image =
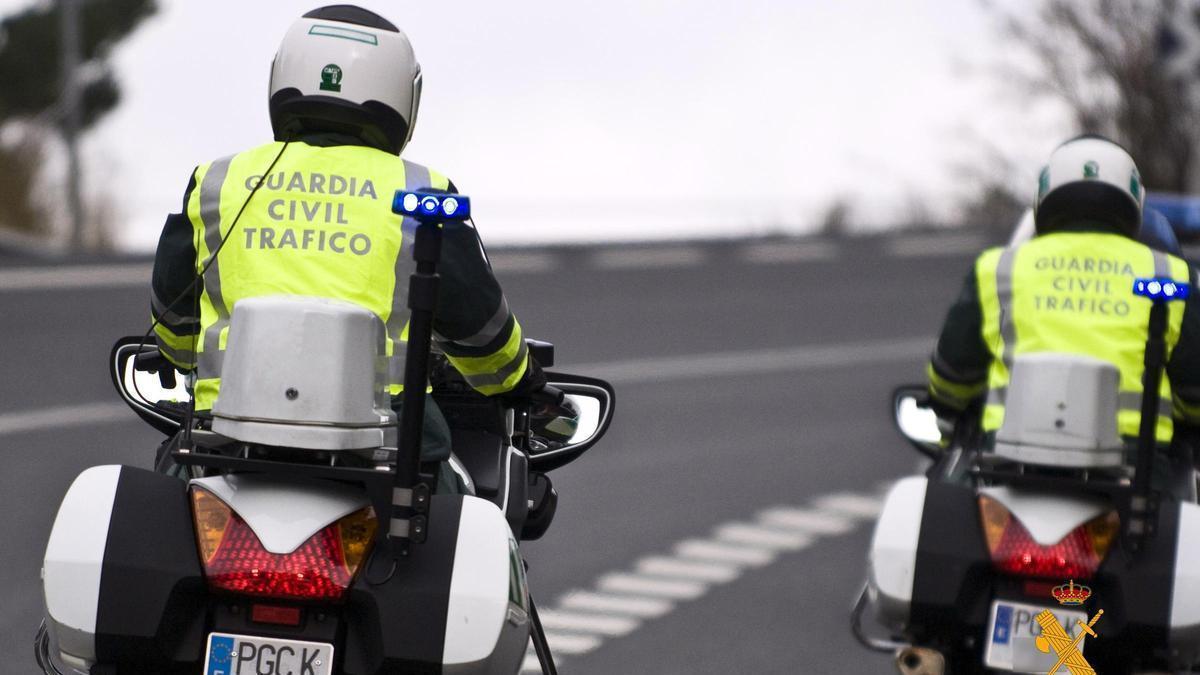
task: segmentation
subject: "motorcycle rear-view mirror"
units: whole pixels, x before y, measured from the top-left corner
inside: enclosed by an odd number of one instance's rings
[[[924,387],[914,386],[908,386],[897,389],[893,396],[895,422],[900,433],[921,453],[935,460],[941,457],[944,451],[942,444],[942,435],[938,425],[937,415],[928,405],[928,395]]]
[[[153,343],[144,344],[141,337],[127,337],[117,341],[113,348],[110,360],[111,375],[115,387],[125,402],[146,422],[168,436],[178,432],[183,423],[184,405],[190,401],[190,395],[185,386],[185,377],[175,370],[174,366],[157,354],[157,349]]]
[[[573,375],[547,373],[549,385],[562,391],[574,405],[579,414],[576,428],[571,438],[564,444],[556,444],[552,447],[532,453],[529,460],[532,468],[540,472],[546,472],[562,466],[576,459],[597,442],[606,432],[611,422],[615,408],[615,395],[611,385],[601,380]]]

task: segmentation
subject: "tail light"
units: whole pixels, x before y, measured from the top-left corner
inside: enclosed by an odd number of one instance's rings
[[[370,550],[377,525],[373,510],[368,507],[350,514],[322,529],[290,553],[277,554],[267,551],[246,522],[217,497],[205,489],[193,487],[191,494],[198,547],[210,588],[249,596],[301,600],[337,600],[342,597]]]
[[[978,501],[985,538],[994,566],[998,571],[1022,577],[1088,579],[1092,577],[1107,554],[1119,530],[1119,518],[1116,511],[1111,511],[1077,527],[1055,544],[1044,546],[1037,543],[1022,524],[998,501],[986,496],[980,496]]]

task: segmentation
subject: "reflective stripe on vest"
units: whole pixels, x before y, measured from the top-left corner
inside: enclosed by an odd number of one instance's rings
[[[391,213],[391,198],[396,189],[448,189],[448,179],[424,167],[372,149],[354,146],[320,148],[300,143],[290,144],[269,176],[260,176],[278,153],[282,144],[273,143],[218,161],[197,170],[198,187],[186,209],[197,235],[197,273],[206,266],[200,303],[201,337],[197,359],[197,408],[210,408],[219,386],[225,345],[233,306],[246,297],[285,294],[329,297],[359,304],[377,313],[384,321],[388,338],[390,389],[394,395],[402,389],[408,317],[407,298],[409,277],[416,267],[411,255],[417,222]],[[229,230],[251,191],[259,185],[232,234]]]
[[[1060,233],[1041,236],[1018,247],[991,250],[978,259],[976,271],[984,317],[983,337],[995,358],[988,372],[988,387],[983,424],[984,431],[995,431],[1001,426],[1012,367],[1017,354],[1048,351],[1089,356],[1112,362],[1121,371],[1117,430],[1124,436],[1135,437],[1140,418],[1144,351],[1150,302],[1132,295],[1131,289],[1134,276],[1169,276],[1183,280],[1190,276],[1185,262],[1116,234],[1086,233]],[[1164,379],[1160,390],[1158,440],[1168,442],[1172,433],[1170,384]],[[1182,303],[1172,303],[1167,337],[1168,355],[1177,341],[1182,317]]]

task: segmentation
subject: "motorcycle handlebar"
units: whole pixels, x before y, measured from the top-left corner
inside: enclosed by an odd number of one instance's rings
[[[550,385],[546,385],[539,392],[535,393],[532,397],[534,401],[558,405],[562,403],[565,398],[565,392],[557,388]]]

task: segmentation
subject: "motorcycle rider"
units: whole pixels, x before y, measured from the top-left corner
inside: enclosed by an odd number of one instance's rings
[[[1041,172],[1035,208],[1036,236],[1027,241],[985,251],[976,260],[957,299],[950,308],[927,371],[933,406],[943,420],[954,420],[981,405],[983,443],[990,445],[1004,418],[1005,393],[1014,354],[1055,351],[1107,360],[1120,370],[1120,408],[1117,427],[1131,453],[1139,430],[1143,371],[1150,302],[1132,297],[1133,277],[1169,277],[1195,285],[1194,273],[1184,260],[1137,241],[1143,217],[1144,189],[1134,160],[1124,148],[1101,136],[1083,135],[1061,144]],[[1155,429],[1159,448],[1192,435],[1200,420],[1200,293],[1194,293],[1184,302],[1170,303],[1166,342],[1169,356],[1161,390],[1161,413]],[[1156,484],[1169,481],[1175,494],[1192,494],[1190,444],[1178,443],[1170,456],[1170,475],[1155,476]]]
[[[411,249],[416,223],[391,213],[391,200],[395,189],[458,191],[445,175],[399,157],[412,136],[421,94],[422,74],[407,36],[385,18],[354,5],[332,5],[309,11],[288,29],[270,70],[269,109],[275,141],[199,166],[194,170],[184,195],[182,211],[167,217],[157,250],[152,281],[152,311],[159,350],[173,365],[196,374],[194,398],[197,411],[210,410],[218,395],[225,338],[234,304],[248,297],[282,294],[323,297],[352,302],[373,311],[386,323],[391,395],[398,404],[402,388],[408,313],[406,287],[414,266]],[[531,394],[545,387],[545,376],[527,349],[522,330],[498,284],[476,230],[469,224],[444,224],[435,330],[436,344],[473,388],[484,395]],[[450,435],[444,418],[431,398],[427,401],[422,459],[428,462],[448,459]],[[572,417],[569,403],[550,414]]]

